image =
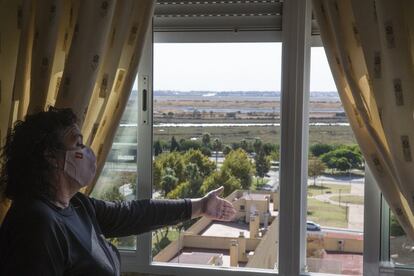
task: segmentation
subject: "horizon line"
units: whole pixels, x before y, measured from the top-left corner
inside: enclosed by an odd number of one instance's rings
[[[222,90],[218,91],[212,90],[176,90],[162,89],[158,89],[156,90],[152,90],[155,92],[181,92],[185,93],[196,92],[201,92],[218,93],[227,92],[225,93],[232,92],[236,93],[241,92],[253,92],[272,93],[281,93],[281,91],[261,90]],[[338,91],[336,90],[326,91],[314,90],[313,90],[309,92],[312,93],[316,92],[321,93],[334,93],[332,92],[338,93]],[[132,91],[137,91],[137,89],[132,89]]]

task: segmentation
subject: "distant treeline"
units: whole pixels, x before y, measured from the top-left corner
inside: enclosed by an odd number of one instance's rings
[[[215,154],[216,158],[219,152],[225,156],[233,150],[241,149],[252,156],[256,156],[263,150],[263,155],[274,161],[279,161],[280,144],[263,143],[260,138],[256,138],[252,141],[243,140],[229,144],[223,144],[219,138],[212,139],[209,133],[204,133],[200,139],[181,139],[178,141],[173,135],[170,141],[164,141],[158,140],[154,142],[154,155],[156,156],[166,151],[171,152],[175,151],[180,152],[185,152],[192,149],[201,151],[203,155],[210,157]],[[360,170],[364,168],[364,162],[362,154],[358,145],[331,144],[317,143],[311,145],[309,149],[309,158],[314,161],[316,159],[323,163],[322,171],[330,168],[332,172],[337,171],[345,172],[354,169]]]
[[[271,97],[280,98],[282,92],[278,91],[186,91],[164,90],[157,90],[153,92],[155,97],[178,96],[196,96],[205,97],[206,95],[224,97]],[[330,91],[326,92],[318,91],[311,91],[310,94],[311,98],[330,98],[339,99],[338,92],[336,91]]]

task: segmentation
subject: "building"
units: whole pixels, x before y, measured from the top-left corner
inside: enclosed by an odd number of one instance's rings
[[[238,190],[230,194],[226,199],[232,202],[237,211],[236,220],[233,222],[225,222],[213,221],[207,218],[203,217],[183,233],[181,233],[178,240],[174,241],[154,257],[154,261],[176,263],[181,263],[220,266],[233,266],[259,268],[268,268],[273,269],[277,264],[278,240],[276,240],[278,228],[278,193],[263,191],[248,191]]]
[[[178,240],[174,241],[155,256],[153,261],[162,262],[230,267],[239,267],[273,269],[278,267],[279,238],[279,192],[261,191],[252,191],[236,190],[225,199],[232,202],[237,211],[235,222],[227,222],[213,221],[204,217],[199,220],[188,229],[180,234]],[[307,252],[308,268],[312,271],[316,271],[332,273],[340,273],[346,270],[352,273],[357,274],[362,271],[363,234],[341,231],[318,231],[314,232],[308,231],[307,236]],[[344,264],[343,260],[351,257],[351,262]]]

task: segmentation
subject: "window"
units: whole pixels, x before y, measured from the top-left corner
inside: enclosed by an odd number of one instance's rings
[[[365,200],[365,213],[366,217],[365,228],[366,234],[364,238],[364,272],[369,272],[384,273],[382,275],[390,274],[400,276],[413,275],[413,256],[410,247],[412,243],[406,236],[403,230],[399,225],[382,195],[368,167],[367,166],[365,177],[365,189],[366,193]]]
[[[381,254],[379,257],[382,261],[379,266],[386,271],[390,271],[398,275],[405,275],[404,272],[410,272],[414,267],[414,254],[413,248],[414,244],[412,240],[408,238],[403,229],[400,225],[395,216],[383,198],[380,200],[376,200],[376,202],[380,202],[379,206],[381,219],[382,219],[381,223],[374,224],[374,227],[379,227],[378,235],[380,233],[381,245]],[[381,198],[381,192],[377,189],[376,194]]]
[[[179,95],[173,98],[168,91],[159,94],[159,88],[152,89],[152,33],[156,42],[172,43],[205,42],[227,43],[234,42],[263,42],[282,43],[282,82],[280,90],[286,90],[280,102],[281,115],[278,135],[280,134],[279,162],[273,161],[271,168],[279,171],[280,203],[280,226],[276,236],[279,240],[278,270],[244,269],[229,267],[224,268],[225,251],[222,255],[198,254],[205,263],[202,267],[192,262],[184,262],[194,251],[183,252],[186,231],[201,221],[200,220],[191,225],[182,225],[152,234],[144,234],[137,237],[138,250],[130,252],[122,251],[123,271],[133,271],[181,275],[262,275],[267,274],[278,275],[303,275],[307,270],[311,273],[317,269],[312,269],[306,251],[309,244],[306,233],[326,228],[326,223],[313,213],[309,214],[309,218],[304,216],[308,210],[306,205],[308,177],[306,163],[308,148],[315,141],[326,143],[332,140],[332,134],[342,138],[349,137],[349,130],[344,130],[343,135],[337,130],[333,132],[325,126],[312,125],[314,103],[305,101],[307,97],[307,77],[315,71],[308,72],[310,61],[310,42],[315,46],[322,46],[317,36],[309,37],[306,29],[311,23],[310,1],[292,0],[280,1],[274,0],[254,1],[260,8],[271,9],[278,12],[265,13],[258,10],[249,17],[249,13],[231,13],[246,16],[229,19],[223,15],[218,16],[217,11],[224,11],[221,7],[251,7],[251,1],[188,1],[172,2],[168,5],[158,4],[162,15],[154,17],[154,33],[149,32],[149,41],[144,50],[144,60],[140,66],[141,77],[148,76],[147,91],[156,91],[147,95],[146,104],[153,116],[142,110],[143,98],[138,87],[138,178],[137,198],[164,197],[165,193],[157,191],[157,187],[150,185],[153,175],[152,171],[153,156],[166,153],[173,144],[180,146],[182,141],[189,149],[197,146],[205,133],[210,133],[210,143],[217,138],[221,145],[228,143],[218,133],[200,126],[206,120],[238,120],[242,114],[227,112],[220,117],[203,109],[206,102],[188,103],[181,105],[180,113],[186,113],[186,120],[192,120],[192,125],[175,129],[171,125],[179,123],[178,113],[171,109],[166,101],[162,102],[160,97],[171,97],[176,103]],[[378,260],[389,261],[390,257],[384,245],[384,240],[390,240],[387,233],[380,246],[380,229],[389,229],[381,226],[387,216],[380,217],[380,199],[379,192],[371,192],[373,185],[364,185],[365,197],[363,208],[368,214],[365,218],[366,231],[363,239],[364,245],[369,244],[364,249],[364,267],[370,268],[370,262],[375,264],[373,275],[378,275],[380,264]],[[154,244],[160,242],[162,237],[167,237],[169,243],[165,248],[177,246],[180,255],[175,256],[177,263],[158,262]],[[217,150],[210,148],[211,156],[208,160],[219,170],[221,161],[224,157],[225,147],[221,151],[217,145]],[[351,174],[343,177],[347,187],[355,185],[357,169],[352,169]],[[335,244],[339,250],[346,250],[348,241],[339,238]],[[170,170],[163,181],[174,183],[178,177]],[[203,4],[204,13],[189,15],[195,6]],[[396,263],[403,264],[401,252],[396,259],[395,252],[392,248],[390,252]],[[197,176],[197,168],[187,165],[187,175]],[[320,186],[320,177],[309,179],[309,186],[315,180],[316,186]],[[240,212],[249,210],[248,203],[239,205]],[[254,137],[261,137],[264,128],[257,128]],[[373,182],[367,169],[365,176],[365,183]],[[240,245],[238,237],[225,246]],[[237,28],[237,21],[245,19],[243,28]],[[340,111],[336,116],[338,120],[347,120]],[[312,34],[318,35],[314,22],[312,22]],[[262,201],[272,203],[278,198],[270,198]],[[340,191],[342,203],[344,194],[349,188]],[[404,273],[395,275],[408,275],[412,272],[406,269]],[[338,194],[336,199],[339,203],[339,189],[334,189]],[[188,79],[183,79],[182,84],[189,84]],[[307,119],[310,115],[312,124],[307,124]],[[243,236],[247,239],[247,233],[240,231]],[[274,264],[266,260],[269,268]],[[218,67],[212,67],[211,72],[215,72]],[[187,130],[186,135],[178,131]],[[154,178],[158,173],[154,167]],[[306,112],[309,104],[311,113]],[[171,144],[173,135],[176,143]],[[360,203],[360,198],[352,198]],[[186,11],[175,9],[183,7]],[[383,251],[382,257],[376,255]],[[259,228],[263,225],[259,219]],[[208,8],[211,16],[206,14]],[[175,137],[183,136],[184,140]],[[206,266],[205,259],[210,263]],[[314,203],[310,201],[309,208]],[[208,5],[218,4],[214,7]],[[346,199],[349,203],[351,198]]]
[[[225,267],[240,267],[270,269],[277,268],[279,201],[278,169],[280,141],[280,85],[281,43],[155,43],[154,48],[154,85],[153,118],[154,161],[153,172],[153,198],[168,198],[199,197],[220,185],[224,185],[224,196],[239,210],[236,221],[230,222],[211,221],[205,218],[184,223],[177,226],[164,228],[153,233],[152,250],[153,260],[158,262]]]
[[[414,242],[408,238],[392,212],[390,212],[389,229],[389,257],[391,262],[397,266],[404,267],[414,267]]]
[[[303,75],[294,71],[300,68],[293,64],[302,64],[307,62],[305,57],[299,55],[292,49],[307,49],[300,40],[305,31],[304,26],[291,20],[287,20],[283,22],[284,41],[288,42],[283,50],[284,68],[284,86],[279,88],[286,91],[280,101],[286,116],[281,117],[280,127],[285,136],[280,138],[280,149],[281,167],[276,161],[271,165],[273,169],[280,170],[280,188],[285,190],[281,198],[264,197],[260,200],[266,204],[279,200],[280,207],[285,209],[284,219],[280,216],[281,223],[280,232],[271,237],[276,238],[280,235],[278,247],[275,240],[265,244],[273,249],[280,247],[283,254],[278,256],[278,266],[280,275],[298,275],[304,267],[302,255],[305,243],[299,246],[291,246],[301,240],[306,224],[301,222],[300,209],[301,201],[299,191],[303,189],[302,183],[298,177],[302,175],[301,169],[302,155],[301,141],[293,143],[289,138],[300,134],[304,125],[302,120],[292,121],[292,118],[299,118],[303,107],[303,87],[297,86],[298,82],[302,84],[306,82]],[[251,13],[239,13],[252,23],[258,17],[264,22],[273,22],[262,29],[255,23],[240,29],[232,27],[207,29],[199,30],[189,29],[167,30],[154,26],[155,33],[154,37],[155,41],[168,42],[172,38],[188,42],[195,38],[198,42],[256,42],[260,41],[271,42],[281,42],[280,24],[274,28],[274,22],[267,19],[275,19],[280,23],[281,9],[277,13],[271,14],[259,12],[250,17]],[[202,269],[190,264],[175,265],[175,264],[150,261],[153,241],[151,234],[138,235],[139,250],[134,253],[123,252],[123,271],[159,272],[183,275],[208,275],[213,274],[220,275],[223,270],[214,268],[210,265]],[[152,141],[153,131],[151,127],[153,118],[143,111],[143,107],[140,87],[138,93],[139,102],[138,143],[138,198],[146,198],[158,195],[153,193],[150,185],[152,177],[150,164],[153,160],[153,147],[157,140]],[[310,23],[310,9],[305,9],[301,2],[283,1],[283,9],[288,8],[291,18],[308,18]],[[149,74],[149,91],[152,91],[152,63],[147,59],[151,54],[152,47],[147,45],[143,56],[145,65],[141,64],[140,73]],[[239,270],[241,269],[225,269],[226,273],[233,275],[242,275],[274,274],[275,270],[263,270],[256,268]],[[220,5],[253,7],[251,2],[220,1]],[[264,6],[268,4],[282,6],[280,1],[262,1],[257,3]],[[151,103],[156,104],[152,99],[153,93],[149,93],[145,103],[146,107],[152,107]],[[266,262],[268,268],[274,268],[274,261],[264,258],[261,263]],[[189,16],[178,18],[182,21],[195,18]],[[227,23],[226,18],[222,17],[216,22]],[[194,111],[194,119],[199,118],[199,113]],[[232,240],[231,245],[238,244],[238,239],[235,243]],[[173,114],[166,112],[167,118]],[[213,160],[217,151],[213,150]],[[255,221],[262,225],[261,219]],[[291,154],[296,157],[290,159]],[[245,210],[249,208],[245,203]],[[215,15],[211,17],[217,19]]]
[[[307,267],[309,272],[319,272],[336,274],[363,275],[363,233],[364,211],[364,167],[363,158],[345,114],[328,65],[323,47],[311,47],[311,66],[309,112],[309,141],[307,210]]]
[[[127,104],[119,126],[115,136],[113,144],[102,171],[91,196],[97,198],[110,201],[117,200],[131,200],[136,199],[137,189],[137,126],[137,114],[138,110],[137,99],[137,90],[133,89]],[[136,250],[136,236],[117,238],[110,239],[110,241],[120,249],[131,250]]]

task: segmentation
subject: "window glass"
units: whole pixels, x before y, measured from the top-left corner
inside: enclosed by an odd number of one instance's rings
[[[123,200],[131,200],[136,199],[137,167],[137,122],[138,116],[137,93],[137,89],[133,89],[132,91],[116,133],[112,147],[109,153],[103,169],[98,180],[91,196],[96,198],[110,201]],[[109,240],[120,249],[136,249],[136,236],[129,237],[115,238]]]
[[[397,220],[394,214],[390,211],[390,217],[389,240],[389,245],[390,259],[394,264],[398,266],[409,267],[414,267],[414,242],[407,236]]]
[[[307,270],[313,272],[353,275],[362,275],[363,255],[364,187],[364,161],[348,121],[337,92],[325,54],[323,47],[314,47],[311,51],[311,68],[309,114],[309,138],[307,212]]]
[[[279,164],[281,43],[186,43],[182,44],[154,44],[153,150],[154,154],[153,177],[153,198],[172,198],[201,197],[207,192],[222,185],[224,186],[224,197],[233,203],[237,211],[237,220],[230,222],[211,221],[205,218],[193,220],[171,227],[167,227],[153,232],[153,260],[160,262],[229,267],[245,267],[271,269],[277,268],[278,241],[279,195],[278,172]]]

